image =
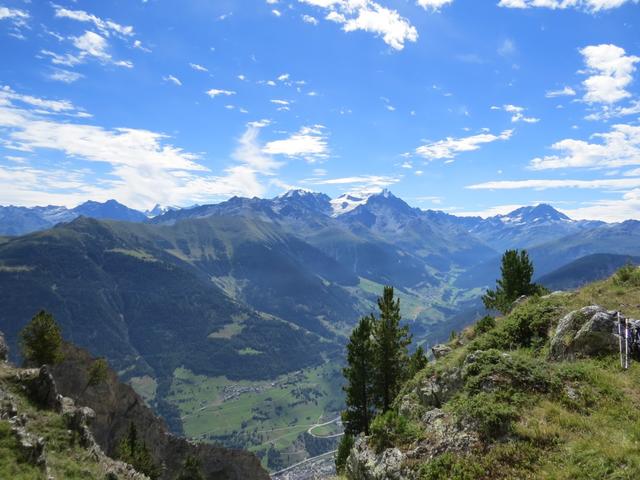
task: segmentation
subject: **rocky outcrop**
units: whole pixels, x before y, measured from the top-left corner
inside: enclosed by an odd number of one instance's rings
[[[444,344],[440,344],[433,346],[432,349],[431,349],[435,359],[438,359],[445,356],[451,352],[452,350],[453,349],[449,346]]]
[[[345,467],[347,476],[350,480],[410,480],[416,478],[416,474],[409,466],[416,461],[423,462],[447,452],[465,454],[481,447],[481,442],[478,434],[470,425],[466,425],[456,420],[453,415],[436,408],[426,412],[420,420],[424,430],[424,438],[404,452],[397,448],[389,448],[377,453],[369,445],[366,437],[359,437],[351,451]]]
[[[478,434],[469,426],[458,422],[451,414],[439,409],[434,409],[425,413],[421,420],[426,432],[426,438],[418,443],[415,447],[406,453],[407,459],[416,458],[422,461],[433,458],[446,452],[457,453],[468,453],[474,449],[479,448],[481,444]]]
[[[8,361],[9,353],[9,347],[7,343],[3,333],[1,331],[0,334],[0,362],[4,362]]]
[[[69,431],[78,434],[79,443],[87,452],[87,458],[98,464],[106,479],[115,480],[150,480],[147,476],[141,474],[128,464],[114,460],[106,455],[95,441],[88,425],[95,414],[89,407],[76,407],[73,400],[57,393],[56,385],[47,366],[40,369],[16,370],[14,377],[15,381],[33,402],[43,409],[54,410],[61,414]],[[19,412],[17,399],[0,384],[0,419],[8,421],[11,431],[15,438],[21,460],[40,468],[44,477],[50,480],[56,480],[49,467],[47,457],[47,444],[44,438],[33,433],[32,416]]]
[[[347,476],[350,480],[408,480],[412,477],[407,476],[407,472],[403,472],[403,464],[405,460],[405,455],[397,448],[387,449],[377,455],[368,445],[365,437],[359,437],[356,441],[347,460],[345,468]]]
[[[162,465],[163,469],[160,480],[174,479],[180,471],[187,456],[195,456],[200,462],[202,470],[208,480],[268,480],[269,476],[261,466],[257,457],[249,452],[224,448],[209,444],[198,444],[170,434],[164,422],[154,414],[139,395],[129,386],[120,382],[115,372],[109,369],[106,381],[94,386],[88,386],[88,369],[94,360],[86,351],[71,345],[65,345],[65,360],[54,367],[51,371],[59,392],[63,395],[75,399],[77,404],[89,407],[94,411],[95,417],[90,427],[97,444],[109,455],[113,455],[121,438],[125,435],[131,422],[135,425],[139,434],[158,465]]]
[[[617,352],[619,348],[618,323],[618,312],[605,310],[602,306],[593,305],[571,312],[561,319],[551,339],[550,357],[557,360],[603,355]]]
[[[457,392],[462,387],[462,379],[460,369],[453,370],[434,374],[423,379],[417,387],[416,392],[422,406],[428,409],[433,408],[439,408]]]

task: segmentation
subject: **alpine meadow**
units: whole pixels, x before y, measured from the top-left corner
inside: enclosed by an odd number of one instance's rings
[[[0,480],[635,480],[640,477],[640,87],[640,0],[156,0],[56,1],[0,0]]]

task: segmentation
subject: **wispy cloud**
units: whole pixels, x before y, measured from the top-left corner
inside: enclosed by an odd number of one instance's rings
[[[613,9],[621,6],[627,3],[637,3],[639,0],[500,0],[497,6],[508,8],[526,9],[529,8],[545,8],[555,10],[559,10],[573,8],[594,13],[599,11]]]
[[[457,138],[449,137],[445,139],[425,144],[416,149],[417,154],[429,160],[442,159],[452,160],[458,155],[462,153],[478,150],[482,145],[498,141],[508,140],[513,135],[513,130],[505,130],[497,135],[489,133],[483,133],[466,137]]]
[[[170,75],[163,77],[163,79],[166,82],[172,83],[177,86],[182,86],[182,82],[176,77],[174,75]]]
[[[501,107],[493,106],[490,108],[493,110],[502,110],[511,114],[512,115],[511,120],[512,123],[524,122],[527,123],[536,123],[541,120],[538,118],[524,116],[525,109],[524,107],[508,104]]]
[[[65,18],[74,20],[76,21],[92,23],[103,35],[108,37],[112,34],[116,34],[125,37],[134,35],[134,30],[132,26],[122,25],[111,20],[104,20],[94,15],[82,10],[71,10],[54,4],[55,16],[59,18]]]
[[[563,188],[627,190],[633,188],[640,188],[640,177],[636,178],[613,178],[589,180],[567,179],[539,179],[517,180],[493,181],[475,184],[467,186],[466,189],[479,190],[503,190],[530,189],[541,190]]]
[[[573,88],[566,86],[565,85],[562,89],[554,90],[547,91],[545,95],[548,98],[552,98],[566,96],[576,96],[576,92]]]
[[[206,94],[212,98],[214,98],[218,96],[231,96],[236,94],[236,92],[234,91],[221,89],[217,89],[213,88],[205,92]]]

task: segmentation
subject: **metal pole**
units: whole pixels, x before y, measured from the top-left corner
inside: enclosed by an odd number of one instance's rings
[[[622,337],[622,333],[620,317],[620,312],[617,312],[618,328],[619,344],[620,362],[621,368],[624,368],[623,351]]]
[[[628,319],[625,318],[625,370],[628,369],[629,364],[628,359],[628,353],[629,355],[628,346],[628,332],[629,334],[628,325]]]

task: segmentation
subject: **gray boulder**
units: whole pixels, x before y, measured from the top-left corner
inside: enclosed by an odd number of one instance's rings
[[[345,469],[347,476],[350,480],[408,480],[413,477],[406,476],[406,472],[403,472],[403,464],[406,456],[397,448],[387,449],[377,455],[368,445],[366,438],[361,435],[356,441],[347,460]]]
[[[438,359],[443,357],[450,353],[453,349],[449,346],[444,344],[439,344],[432,347],[432,351],[435,359]]]
[[[607,310],[600,306],[592,305],[570,313],[561,319],[551,340],[550,358],[559,360],[602,355],[617,352],[619,348],[618,323],[617,312]]]

